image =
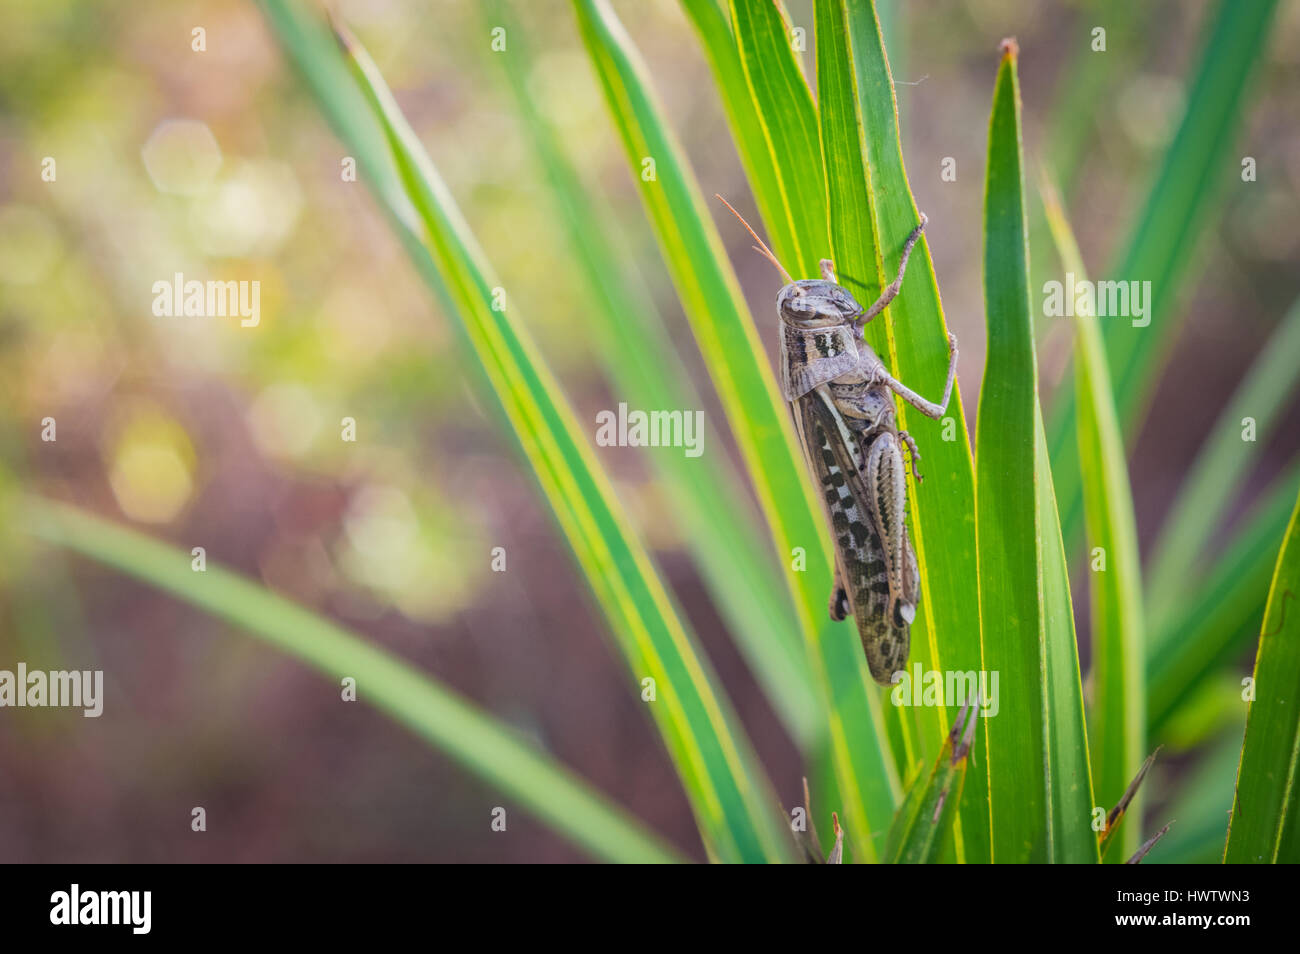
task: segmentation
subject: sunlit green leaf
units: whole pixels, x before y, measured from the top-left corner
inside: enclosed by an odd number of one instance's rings
[[[881,729],[879,706],[856,636],[846,624],[831,624],[826,607],[830,585],[829,536],[795,443],[789,415],[694,175],[665,119],[640,57],[622,26],[604,0],[574,0],[580,28],[620,136],[645,209],[768,520],[780,559],[790,560],[798,550],[807,565],[790,576],[818,687],[829,702],[827,734],[830,756],[834,762],[850,854],[859,862],[876,857],[871,835],[883,835],[894,805],[898,782]],[[653,180],[642,175],[646,156],[656,160]]]
[[[1300,766],[1300,606],[1300,501],[1298,497],[1276,565],[1259,642],[1245,732],[1225,856],[1227,863],[1300,863],[1300,789],[1296,773]]]
[[[988,336],[987,357],[980,397],[976,440],[977,540],[984,666],[1000,673],[1000,712],[986,726],[992,857],[997,862],[1096,862],[1098,846],[1090,824],[1093,801],[1069,586],[1039,407],[1029,292],[1019,93],[1014,40],[1006,42],[997,78],[990,126],[985,201],[985,290]]]
[[[190,554],[67,506],[31,497],[22,500],[22,525],[38,537],[131,575],[245,631],[311,666],[335,683],[346,676],[356,680],[358,698],[380,709],[597,858],[625,862],[672,862],[681,858],[619,808],[491,716],[414,667],[339,626],[208,560],[203,574],[193,572]]]
[[[1118,797],[1142,766],[1145,749],[1145,658],[1141,578],[1135,518],[1124,447],[1114,406],[1107,363],[1095,315],[1075,315],[1074,366],[1090,573],[1093,704],[1090,714],[1090,746],[1095,790],[1103,803]],[[1063,267],[1085,281],[1086,271],[1072,231],[1053,189],[1044,188],[1045,212]],[[1141,841],[1142,800],[1140,790],[1129,806],[1130,823],[1108,833],[1119,840],[1106,859],[1117,864],[1135,853]]]

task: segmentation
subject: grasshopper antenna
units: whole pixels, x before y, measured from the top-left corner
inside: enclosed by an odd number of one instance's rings
[[[719,194],[715,193],[715,197],[725,205],[740,221],[758,244],[754,248],[774,265],[785,277],[790,284],[795,284],[795,281],[773,253],[759,237],[739,212],[732,207],[729,202]]]

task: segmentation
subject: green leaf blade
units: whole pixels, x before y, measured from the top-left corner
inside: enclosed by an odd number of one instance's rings
[[[1264,619],[1254,673],[1254,696],[1248,707],[1246,728],[1224,860],[1228,863],[1300,863],[1300,787],[1296,784],[1300,765],[1300,605],[1300,501],[1298,497],[1277,562]]]
[[[565,399],[523,328],[520,316],[494,310],[491,291],[496,283],[483,254],[446,187],[405,120],[373,63],[355,43],[349,43],[347,57],[315,46],[309,55],[350,70],[387,142],[394,169],[420,224],[427,253],[435,264],[499,408],[520,445],[576,561],[602,609],[634,679],[654,678],[659,698],[650,711],[682,781],[710,856],[723,860],[783,860],[792,856],[790,840],[775,816],[775,800],[704,659],[697,652],[647,554],[633,534]],[[303,21],[285,17],[274,21],[279,30],[300,28]]]
[[[799,244],[795,231],[797,224],[785,206],[781,185],[764,130],[750,92],[749,84],[728,17],[717,0],[682,0],[682,7],[697,33],[719,93],[733,138],[762,217],[769,230],[770,243],[782,261],[795,261]]]
[[[913,632],[913,663],[928,671],[978,672],[983,669],[979,627],[975,623],[979,597],[976,561],[974,468],[959,382],[955,382],[946,416],[937,424],[900,402],[899,425],[915,435],[923,455],[923,482],[908,481],[912,508],[910,534],[921,571],[922,598]],[[920,220],[904,164],[893,78],[873,3],[868,0],[847,0],[843,7],[856,82],[874,218],[879,276],[888,282],[896,275],[904,242]],[[898,379],[930,399],[941,397],[948,368],[947,325],[927,240],[924,233],[914,249],[900,295],[866,330],[870,341]],[[969,863],[989,861],[987,776],[979,770],[968,777],[957,824],[961,858]],[[957,715],[956,700],[941,716],[934,732],[923,719],[914,732],[924,754]]]
[[[1296,355],[1300,353],[1300,301],[1295,302],[1278,325],[1216,421],[1167,514],[1151,553],[1148,583],[1148,614],[1155,625],[1161,625],[1184,599],[1189,583],[1204,570],[1199,561],[1203,554],[1216,551],[1212,537],[1244,483],[1249,466],[1256,464],[1289,398],[1300,386],[1300,378],[1295,374]],[[1243,423],[1248,417],[1253,423],[1253,441],[1243,443]]]
[[[874,859],[873,832],[883,837],[894,808],[898,784],[881,725],[881,715],[856,635],[846,625],[830,623],[825,605],[831,579],[829,537],[801,457],[795,446],[792,424],[717,233],[692,172],[656,101],[646,70],[621,23],[603,0],[574,0],[579,25],[669,271],[744,458],[781,559],[789,559],[799,547],[807,560],[803,571],[790,573],[796,606],[818,688],[828,703],[827,741],[842,800],[846,834],[857,861]],[[640,175],[642,157],[654,156],[657,176],[649,182]]]
[[[996,862],[1097,862],[1097,842],[1090,825],[1093,802],[1068,580],[1037,395],[1037,376],[1028,285],[1027,233],[1021,151],[1020,103],[1014,42],[1007,40],[997,78],[990,126],[985,201],[985,287],[988,349],[977,422],[976,467],[976,533],[980,586],[980,617],[986,668],[1000,673],[1000,714],[987,722],[986,739],[992,854]],[[1033,480],[1033,506],[1025,506],[1025,480]]]
[[[626,863],[671,862],[683,859],[626,813],[554,761],[519,739],[513,731],[430,677],[343,628],[209,560],[202,575],[193,571],[189,554],[65,505],[28,497],[22,501],[23,523],[34,536],[120,570],[248,632],[270,645],[310,665],[332,681],[348,676],[356,679],[360,696],[455,760],[458,764],[518,801],[525,809],[598,859]]]
[[[1137,327],[1122,318],[1105,322],[1103,334],[1121,428],[1130,444],[1143,417],[1160,370],[1181,325],[1174,310],[1195,257],[1196,246],[1211,218],[1224,182],[1239,175],[1239,165],[1231,159],[1237,132],[1245,118],[1245,93],[1262,57],[1277,0],[1222,0],[1207,23],[1196,73],[1180,126],[1169,145],[1134,228],[1109,275],[1116,280],[1151,281],[1150,311]],[[1082,503],[1073,389],[1062,388],[1049,420],[1050,453],[1067,541],[1075,539],[1081,522]]]
[[[897,814],[891,830],[886,857],[893,864],[929,864],[941,861],[945,850],[954,835],[954,827],[968,772],[968,756],[973,736],[980,717],[980,711],[972,699],[970,707],[963,709],[927,776],[917,778]]]
[[[817,108],[794,53],[791,38],[778,3],[731,0],[731,13],[736,43],[756,113],[765,138],[780,195],[778,224],[772,231],[784,265],[797,277],[817,275],[819,262],[828,248],[826,195]]]
[[[806,654],[797,636],[798,621],[772,552],[765,548],[735,471],[723,453],[713,454],[708,463],[680,454],[651,453],[646,456],[663,481],[693,557],[738,646],[793,737],[804,749],[812,745],[825,727]],[[687,378],[650,293],[621,251],[618,232],[581,180],[529,84],[535,61],[506,4],[494,1],[485,8],[485,22],[504,26],[511,38],[510,56],[500,57],[535,150],[553,188],[559,215],[590,297],[590,328],[609,381],[631,407],[647,409],[703,408],[703,400]],[[710,432],[705,443],[719,448],[717,434]]]
[[[1145,648],[1140,565],[1135,518],[1123,444],[1105,354],[1095,316],[1076,314],[1074,364],[1079,427],[1078,440],[1082,470],[1090,575],[1094,700],[1090,737],[1094,785],[1102,803],[1116,802],[1143,763],[1145,750]],[[1051,188],[1044,188],[1045,213],[1064,268],[1086,281],[1086,270],[1065,213]],[[1141,794],[1139,790],[1117,832],[1118,848],[1105,857],[1116,864],[1135,854],[1141,841]]]
[[[1188,586],[1179,610],[1169,616],[1166,623],[1150,630],[1147,654],[1147,720],[1152,739],[1162,739],[1165,726],[1183,706],[1196,699],[1196,692],[1210,676],[1244,653],[1260,628],[1277,555],[1285,534],[1300,478],[1300,464],[1295,464],[1269,487],[1244,520],[1243,526],[1228,543],[1211,571]]]

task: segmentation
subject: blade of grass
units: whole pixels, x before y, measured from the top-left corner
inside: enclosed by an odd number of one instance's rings
[[[1236,732],[1229,732],[1211,746],[1198,764],[1183,778],[1178,795],[1160,814],[1178,822],[1161,844],[1161,850],[1151,859],[1158,864],[1209,864],[1222,862],[1225,847],[1229,817],[1233,798],[1235,777],[1240,758],[1243,726],[1239,721]]]
[[[1014,41],[1005,41],[993,98],[986,179],[984,272],[988,348],[977,421],[976,460],[976,526],[984,668],[1000,673],[1001,712],[986,727],[992,859],[999,862],[1097,862],[1097,843],[1089,823],[1093,802],[1068,580],[1037,397],[1037,376],[1028,285],[1027,235],[1021,150],[1020,101]],[[1025,481],[1033,480],[1033,504],[1026,507]]]
[[[884,284],[880,276],[880,265],[852,58],[846,31],[845,12],[839,1],[817,3],[814,12],[816,67],[822,157],[825,165],[830,232],[827,252],[834,261],[836,282],[850,291],[864,307],[875,300]],[[930,759],[933,753],[923,750],[919,740],[929,737],[941,739],[948,728],[935,706],[888,706],[885,719],[900,777],[906,768]],[[928,616],[926,601],[922,598],[918,618],[912,628],[912,639],[920,651],[929,646],[925,635]],[[868,340],[886,354],[883,317],[868,327]],[[916,539],[914,506],[908,515],[909,533]],[[924,652],[912,652],[913,659]]]
[[[511,729],[417,669],[339,626],[208,560],[205,573],[194,573],[189,554],[63,504],[28,496],[22,499],[20,523],[37,538],[68,549],[133,576],[251,634],[335,680],[348,676],[357,680],[359,696],[455,760],[458,764],[515,800],[531,814],[598,859],[620,862],[671,862],[683,859],[633,818],[546,755],[519,739]]]
[[[712,0],[682,0],[696,27],[720,87],[746,99],[744,108],[727,109],[732,132],[746,169],[770,170],[771,178],[751,178],[751,188],[764,215],[778,258],[801,275],[817,275],[821,256],[831,252],[825,232],[825,180],[822,166],[818,113],[792,45],[789,27],[778,4],[758,8],[745,4],[733,11],[734,36]],[[882,716],[886,752],[893,755],[895,769],[900,777],[913,760],[913,731],[895,707],[885,707]],[[825,804],[841,804],[835,766],[820,765],[813,768]],[[843,674],[844,684],[854,693],[851,681],[858,675],[856,668]],[[799,195],[816,199],[814,208],[799,205]],[[752,116],[757,138],[741,117],[741,113]],[[813,610],[826,626],[814,594],[810,594]],[[833,760],[833,744],[818,757]],[[879,694],[870,684],[865,691],[873,697]],[[790,136],[771,130],[794,130]],[[876,825],[876,837],[883,835],[882,826]],[[747,73],[742,56],[752,65]],[[868,704],[872,712],[876,704],[873,698]],[[846,646],[838,651],[847,656]]]
[[[759,114],[759,106],[801,129],[817,129],[816,110],[784,31],[786,26],[780,12],[763,11],[746,17],[741,24],[746,34],[743,42],[748,50],[768,49],[789,63],[775,65],[770,71],[783,78],[780,95],[765,87],[751,93],[751,80],[742,64],[738,38],[716,0],[682,0],[683,9],[694,25],[722,98],[733,138],[770,236],[769,240],[780,261],[800,267],[800,246],[812,248],[819,239],[821,226],[810,216],[792,207],[782,181],[802,181],[801,191],[821,193],[824,181],[819,152],[794,146],[811,142],[806,135],[794,140],[768,139]],[[836,745],[831,741],[814,753],[813,771],[822,804],[841,805],[835,767],[831,763]],[[895,770],[901,775],[908,761],[900,755],[903,726],[894,709],[884,709],[883,718],[887,748],[895,757]],[[806,590],[817,627],[826,625],[814,592]],[[857,672],[846,674],[845,687],[854,692],[847,680]],[[799,83],[784,81],[791,76],[799,77]],[[764,30],[762,38],[752,35]]]
[[[818,91],[831,227],[831,248],[838,281],[865,306],[874,301],[886,284],[879,247],[864,128],[846,5],[842,0],[819,0],[815,9]],[[935,745],[948,731],[947,711],[939,706],[909,706],[894,706],[888,714],[899,723],[898,741],[893,745],[897,761],[909,766],[935,758]],[[913,624],[912,678],[918,665],[923,672],[942,670],[933,636],[935,611],[923,589],[917,620]],[[916,548],[923,588],[935,573],[925,561],[924,541],[944,533],[917,503],[919,484],[909,475],[909,535]],[[865,328],[867,340],[880,355],[895,355],[890,308]],[[964,854],[960,830],[953,841],[955,853]],[[937,439],[936,425],[928,421],[920,426]],[[924,278],[916,276],[917,292],[924,294]],[[913,287],[905,280],[903,296],[911,296]],[[946,335],[939,343],[946,356]],[[896,259],[901,249],[891,250]]]
[[[771,157],[780,193],[779,211],[786,219],[773,231],[774,237],[790,235],[793,249],[777,248],[784,265],[796,276],[817,276],[819,263],[830,246],[827,230],[827,201],[817,112],[810,90],[793,51],[790,31],[778,3],[731,0],[730,6],[735,39],[751,97]]]
[[[909,76],[907,57],[907,39],[908,27],[907,16],[905,12],[906,0],[873,0],[883,48],[892,52],[889,60],[892,72],[904,77]],[[913,84],[921,80],[915,79]],[[904,80],[905,86],[909,82]]]
[[[825,611],[831,576],[827,533],[795,447],[792,426],[722,246],[685,156],[670,130],[646,76],[646,69],[620,22],[603,0],[574,0],[578,21],[663,255],[740,448],[781,557],[802,551],[807,566],[790,575],[797,609],[819,689],[830,703],[828,737],[843,806],[848,841],[858,862],[875,858],[872,833],[884,834],[894,809],[898,782],[881,729],[878,695],[869,689],[870,678],[855,634],[844,624],[831,624]],[[652,181],[641,177],[643,157],[654,157],[656,174]]]
[[[1131,814],[1139,814],[1135,804],[1145,778],[1157,758],[1158,748],[1144,762],[1115,805],[1106,816],[1105,826],[1098,835],[1099,849],[1102,860],[1106,859],[1108,850],[1113,846],[1124,819]],[[1140,824],[1129,828],[1135,831],[1140,830]],[[1127,856],[1131,856],[1133,852],[1128,852]],[[1139,849],[1135,845],[1134,852]]]
[[[1160,740],[1165,725],[1181,707],[1195,698],[1195,690],[1223,666],[1244,654],[1259,629],[1278,550],[1284,537],[1300,478],[1300,463],[1296,463],[1264,493],[1211,572],[1188,591],[1181,609],[1161,628],[1152,630],[1147,653],[1147,720],[1151,738]]]
[[[759,679],[796,739],[805,739],[822,729],[806,657],[785,635],[793,625],[793,614],[772,570],[762,567],[753,532],[740,537],[715,524],[736,523],[736,490],[724,483],[719,489],[714,471],[682,465],[676,459],[665,465],[675,473],[667,481],[686,526],[712,528],[689,537],[704,552],[697,555],[709,583]],[[426,252],[417,230],[421,228],[389,158],[387,144],[349,73],[329,57],[336,45],[327,25],[303,15],[296,4],[262,4],[283,43],[339,135],[367,174],[363,178],[375,193],[415,266],[451,312],[454,307],[433,261]],[[639,296],[628,292],[625,272],[602,274],[602,293],[620,296],[613,313],[630,316],[613,327],[622,334],[626,355],[658,355],[654,321],[636,318]],[[642,373],[654,383],[655,371],[672,367],[668,361],[623,361],[620,370],[630,377]],[[645,407],[699,407],[698,398],[647,398],[638,402]],[[483,382],[479,393],[488,393],[487,375],[476,361],[464,365]],[[584,240],[582,252],[605,253],[598,239]],[[472,350],[462,325],[452,324],[466,354]],[[505,429],[509,427],[497,402],[486,403]],[[696,481],[707,500],[691,492]],[[590,269],[594,262],[582,258],[579,262]],[[583,207],[565,205],[566,213]],[[690,483],[680,487],[683,472]],[[718,573],[727,572],[725,586]],[[512,49],[518,51],[518,32]]]
[[[913,658],[931,671],[972,672],[982,669],[979,627],[971,625],[972,612],[978,605],[975,529],[975,477],[959,382],[955,382],[947,414],[940,423],[937,440],[934,423],[901,405],[899,426],[930,437],[922,442],[924,482],[910,486],[912,505],[911,539],[921,571],[921,612],[913,632]],[[874,5],[868,0],[849,0],[845,8],[850,52],[854,69],[866,155],[881,274],[896,276],[904,241],[920,219],[904,166],[894,83]],[[948,365],[947,326],[928,244],[924,234],[913,250],[902,292],[868,331],[874,346],[900,380],[926,397],[938,397],[943,391]],[[957,827],[961,859],[970,862],[989,861],[987,776],[981,768],[967,779]],[[954,705],[940,715],[937,732],[918,735],[922,755],[957,714],[958,700],[947,700]]]
[[[805,651],[796,636],[798,622],[771,552],[764,547],[736,475],[724,454],[713,455],[710,466],[681,454],[653,453],[647,456],[661,477],[697,565],[734,638],[767,695],[797,742],[805,749],[825,729]],[[593,332],[607,376],[631,406],[643,408],[700,408],[704,404],[681,369],[681,361],[636,269],[614,251],[621,248],[617,230],[584,185],[532,92],[530,81],[534,64],[525,35],[506,4],[493,0],[483,8],[485,24],[504,26],[511,41],[506,56],[492,55],[502,61],[534,150],[546,172],[568,239],[590,297],[589,319],[584,326]]]
[[[1300,789],[1297,785],[1297,770],[1300,765],[1300,512],[1298,497],[1276,565],[1264,618],[1254,672],[1254,696],[1247,709],[1246,728],[1224,860],[1228,863],[1300,863]]]
[[[1139,847],[1135,853],[1124,862],[1126,864],[1137,864],[1141,863],[1156,844],[1161,841],[1170,830],[1174,823],[1170,822],[1159,829],[1152,837],[1148,839]]]
[[[1155,626],[1161,623],[1183,602],[1191,583],[1200,576],[1202,555],[1216,550],[1209,542],[1242,485],[1248,468],[1257,461],[1286,403],[1300,385],[1296,372],[1296,355],[1300,353],[1300,302],[1295,303],[1279,324],[1219,417],[1168,512],[1150,556],[1147,590],[1148,615]],[[1242,436],[1243,420],[1248,417],[1254,421],[1255,442],[1244,442]]]
[[[1145,55],[1139,46],[1151,33],[1149,22],[1157,11],[1154,6],[1123,0],[1101,0],[1089,4],[1087,19],[1075,22],[1087,30],[1071,30],[1069,60],[1060,68],[1045,140],[1048,144],[1048,167],[1062,197],[1064,206],[1069,206],[1083,165],[1093,146],[1092,140],[1102,135],[1109,111],[1098,111],[1095,104],[1109,101],[1119,95],[1121,84],[1129,80]],[[1105,50],[1094,50],[1092,30],[1100,25],[1105,29]]]
[[[363,173],[361,177],[377,200],[389,223],[418,272],[448,313],[456,308],[434,262],[425,251],[421,225],[391,161],[387,143],[360,90],[336,52],[337,44],[328,25],[300,0],[259,0],[258,4],[300,78],[311,91],[324,115]],[[490,383],[479,362],[467,361],[463,365],[476,383],[480,394],[490,393]],[[473,352],[462,324],[451,322],[453,334],[464,354]],[[503,431],[510,428],[497,402],[483,402]]]
[[[774,117],[768,126],[799,130],[797,135],[760,138],[757,144],[737,118],[731,117],[733,136],[742,154],[761,153],[745,159],[746,169],[758,166],[779,170],[779,181],[798,184],[795,189],[809,195],[822,192],[825,181],[817,152],[811,147],[807,129],[821,130],[817,110],[791,47],[788,26],[777,6],[754,8],[750,4],[736,8],[736,38],[717,19],[713,3],[683,0],[683,5],[695,21],[717,81],[725,90],[739,86],[746,94],[752,89],[754,106],[748,111]],[[813,227],[819,211],[793,208],[789,194],[778,184],[755,180],[751,181],[757,202],[767,219],[773,245],[783,262],[798,262],[798,273],[815,276],[821,256],[831,253],[831,245],[820,246],[820,229]],[[912,763],[933,756],[933,739],[942,738],[946,716],[927,707],[894,707],[884,709],[883,717],[896,769],[901,776]],[[928,670],[939,668],[926,652],[930,646],[923,621],[913,632],[916,662]],[[755,68],[737,84],[733,71],[740,68],[734,49],[740,43]],[[842,100],[853,111],[855,95]],[[852,81],[852,67],[838,73]],[[801,239],[794,236],[796,226],[807,232]],[[826,787],[826,773],[819,773],[820,787]],[[885,107],[897,121],[890,102]],[[912,540],[919,536],[913,524]],[[866,247],[874,248],[874,236]],[[882,355],[887,350],[877,343]]]
[[[1143,763],[1145,744],[1145,660],[1141,576],[1134,511],[1123,442],[1114,405],[1107,363],[1095,315],[1076,315],[1074,362],[1087,537],[1092,571],[1089,584],[1092,605],[1093,687],[1090,740],[1094,786],[1103,803],[1116,798]],[[1087,274],[1074,236],[1055,189],[1044,179],[1042,193],[1045,215],[1063,268],[1085,281]],[[1107,835],[1119,839],[1108,859],[1115,864],[1135,853],[1141,840],[1141,797],[1137,795],[1127,813],[1136,820]]]
[[[749,84],[727,16],[717,0],[682,0],[681,6],[698,35],[724,108],[736,147],[762,217],[768,229],[770,244],[782,262],[795,263],[800,245],[799,230],[806,230],[809,226],[803,217],[796,217],[788,206],[764,129],[750,92]]]
[[[1046,437],[1041,411],[1035,401],[1035,493],[1042,534],[1038,546],[1042,570],[1043,615],[1040,641],[1043,679],[1040,702],[1044,725],[1042,761],[1048,786],[1048,805],[1046,858],[1058,863],[1094,863],[1099,861],[1098,845],[1085,814],[1096,804],[1092,777],[1069,575],[1046,447]],[[990,759],[990,778],[994,770]]]
[[[1120,423],[1127,441],[1133,442],[1163,362],[1182,324],[1175,311],[1184,277],[1195,260],[1197,241],[1211,219],[1221,187],[1239,167],[1229,158],[1245,113],[1245,93],[1250,79],[1261,60],[1276,0],[1222,0],[1213,16],[1208,18],[1200,57],[1180,127],[1167,149],[1160,168],[1131,234],[1109,275],[1116,280],[1151,281],[1149,324],[1139,327],[1121,319],[1105,322],[1103,334]],[[1082,506],[1073,388],[1063,387],[1052,410],[1049,447],[1067,541],[1077,538]]]
[[[644,549],[629,530],[608,481],[595,462],[572,413],[524,330],[518,314],[493,311],[491,289],[496,284],[472,234],[368,57],[353,43],[346,61],[381,126],[405,190],[422,223],[428,251],[436,263],[499,403],[616,637],[635,679],[655,678],[660,700],[650,709],[684,784],[710,855],[723,860],[783,859],[790,855],[789,839],[776,821],[765,782],[724,698],[717,694],[706,662],[698,655]],[[313,48],[313,55],[328,56],[323,49]]]
[[[946,740],[928,776],[918,778],[898,812],[891,830],[886,856],[891,863],[914,864],[936,863],[940,860],[946,841],[951,840],[966,777],[968,756],[978,720],[980,716],[977,700],[972,700],[968,707],[963,707]]]

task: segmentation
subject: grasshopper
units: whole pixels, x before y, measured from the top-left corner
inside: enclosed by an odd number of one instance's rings
[[[863,325],[882,312],[900,291],[909,256],[927,221],[924,214],[904,245],[897,276],[866,310],[836,281],[833,262],[821,260],[821,279],[794,280],[736,209],[719,196],[755,239],[756,247],[788,280],[776,297],[780,326],[780,371],[782,395],[789,404],[807,466],[823,500],[835,553],[835,575],[828,608],[832,620],[854,617],[871,674],[881,685],[890,685],[893,673],[905,668],[919,596],[919,570],[906,528],[907,505],[903,447],[908,448],[914,480],[922,481],[916,465],[921,456],[911,434],[898,430],[892,392],[928,417],[938,420],[945,413],[952,391],[958,354],[955,336],[948,334],[949,364],[942,401],[930,402],[895,379],[864,339]]]

